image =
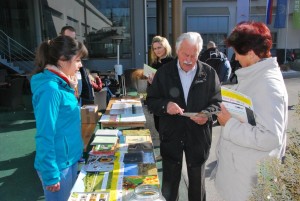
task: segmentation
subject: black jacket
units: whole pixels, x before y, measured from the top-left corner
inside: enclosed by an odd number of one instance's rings
[[[175,58],[171,57],[166,57],[162,59],[160,60],[162,61],[153,63],[152,62],[151,67],[152,67],[158,70],[161,66],[173,60]]]
[[[82,91],[80,96],[82,99],[82,105],[87,104],[93,104],[94,102],[94,94],[91,82],[89,78],[89,75],[85,67],[80,67],[79,70],[81,74],[82,80]]]
[[[209,150],[211,145],[212,119],[211,119],[204,125],[198,125],[187,117],[176,115],[170,115],[166,113],[167,104],[170,100],[176,103],[187,112],[201,112],[202,110],[213,111],[220,108],[221,97],[220,84],[215,70],[209,66],[199,61],[197,63],[197,71],[189,91],[188,99],[186,104],[177,65],[177,59],[176,59],[162,66],[156,73],[152,83],[147,90],[147,103],[150,110],[154,112],[154,114],[160,116],[160,126],[161,154],[165,160],[176,163],[181,163],[183,150],[185,150],[186,158],[189,166],[198,166],[204,163],[207,159],[209,155]]]

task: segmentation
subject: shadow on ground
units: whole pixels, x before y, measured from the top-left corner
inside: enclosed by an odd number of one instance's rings
[[[2,110],[0,107],[0,133],[4,133],[9,132],[26,130],[35,128],[36,127],[35,122],[34,115],[32,110],[22,110],[24,109],[16,110],[6,110],[2,108]]]
[[[35,154],[35,152],[30,153],[22,157],[10,159],[4,161],[0,161],[0,172],[7,174],[0,177],[0,193],[2,201],[15,201],[19,200],[26,201],[33,201],[37,200],[39,201],[44,200],[42,187],[39,179],[36,172],[33,167],[33,163]]]

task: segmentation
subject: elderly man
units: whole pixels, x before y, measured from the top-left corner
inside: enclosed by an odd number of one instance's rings
[[[205,162],[208,157],[211,144],[212,123],[215,118],[214,112],[219,111],[221,99],[220,86],[218,77],[214,69],[204,63],[198,61],[199,54],[202,49],[203,41],[199,33],[189,32],[181,35],[176,42],[176,50],[178,58],[162,66],[155,75],[151,86],[148,87],[147,94],[147,103],[150,110],[156,115],[160,116],[160,136],[161,144],[160,149],[162,157],[163,173],[162,192],[167,201],[172,201],[178,199],[178,190],[181,177],[181,172],[183,152],[185,152],[189,183],[188,196],[190,201],[201,201],[205,200]]]

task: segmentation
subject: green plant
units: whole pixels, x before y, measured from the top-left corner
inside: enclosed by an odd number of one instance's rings
[[[258,180],[257,185],[254,187],[251,198],[250,197],[249,201],[300,201],[300,134],[298,130],[294,129],[288,133],[289,139],[289,143],[287,147],[286,154],[283,162],[276,158],[269,158],[264,160],[259,163],[258,167]],[[294,107],[296,115],[300,116],[300,93],[299,95],[299,103]]]

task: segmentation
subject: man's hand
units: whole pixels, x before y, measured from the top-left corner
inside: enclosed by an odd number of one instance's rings
[[[203,125],[208,121],[208,116],[205,114],[199,113],[196,115],[189,118],[194,121],[196,124]]]
[[[171,115],[175,115],[178,114],[182,115],[184,110],[185,109],[180,108],[177,104],[173,102],[169,102],[167,105],[167,113]]]
[[[50,186],[46,186],[46,189],[52,192],[56,192],[60,190],[60,182],[59,182],[55,184]]]

